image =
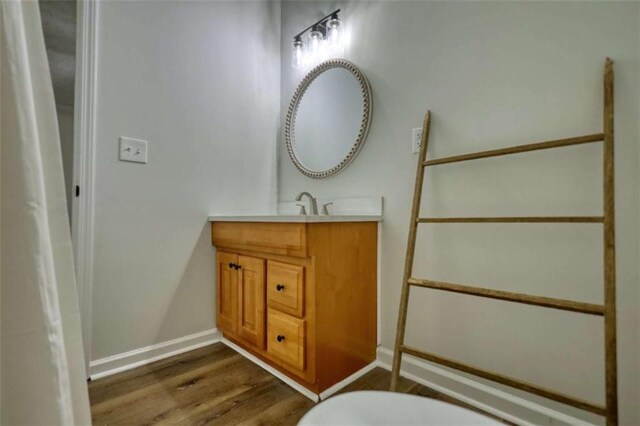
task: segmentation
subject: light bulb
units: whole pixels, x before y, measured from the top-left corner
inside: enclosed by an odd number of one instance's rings
[[[342,24],[340,20],[335,15],[327,22],[328,32],[327,37],[327,41],[328,49],[331,55],[341,56],[344,52],[344,37],[343,33]]]
[[[303,43],[300,38],[301,37],[296,37],[293,43],[292,59],[292,67],[296,69],[300,69],[304,67],[304,62],[305,58],[304,57]]]
[[[309,59],[309,65],[314,65],[323,59],[325,50],[323,45],[325,44],[324,39],[323,33],[315,27],[309,34],[309,45],[308,49]]]

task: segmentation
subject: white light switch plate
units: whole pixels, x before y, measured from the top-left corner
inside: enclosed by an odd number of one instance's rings
[[[121,161],[125,161],[141,163],[147,163],[147,141],[125,137],[120,137],[119,158]]]
[[[416,154],[420,152],[420,148],[422,136],[422,128],[413,128],[412,131],[412,141],[411,139],[412,153]]]

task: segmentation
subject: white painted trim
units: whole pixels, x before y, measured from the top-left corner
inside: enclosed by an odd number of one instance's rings
[[[366,374],[378,366],[378,361],[374,361],[338,383],[327,389],[318,395],[303,386],[247,351],[222,336],[221,342],[227,346],[273,375],[303,395],[315,402],[318,402],[327,398],[358,379]]]
[[[303,395],[315,402],[319,402],[319,397],[314,393],[266,363],[222,336],[221,342],[238,353],[254,363],[279,379]]]
[[[93,0],[78,1],[76,53],[76,76],[74,124],[74,168],[73,185],[80,185],[80,197],[76,197],[73,190],[72,213],[72,235],[81,323],[86,372],[89,376],[89,362],[91,358],[91,331],[94,240],[94,172],[96,87],[97,81],[97,42],[98,2]]]
[[[336,384],[322,392],[321,392],[319,396],[321,401],[324,400],[360,378],[371,371],[375,368],[379,366],[379,362],[374,361]]]
[[[504,419],[520,425],[535,425],[540,421],[534,423],[524,418],[526,414],[522,408],[534,413],[547,419],[546,424],[554,424],[555,420],[565,424],[587,426],[591,424],[582,420],[541,405],[471,379],[416,358],[405,355],[403,359],[402,376],[463,402]],[[434,376],[455,382],[468,388],[474,389],[492,397],[497,398],[511,405],[515,405],[514,410],[507,412],[439,384],[428,378]],[[394,353],[388,349],[380,347],[377,352],[378,365],[390,371]],[[417,368],[413,369],[417,374],[407,372],[407,364]]]
[[[108,376],[125,371],[163,359],[190,351],[222,341],[221,336],[217,329],[212,329],[168,341],[100,359],[90,363],[90,378],[93,380]]]

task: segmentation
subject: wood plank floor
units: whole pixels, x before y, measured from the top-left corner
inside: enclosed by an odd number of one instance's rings
[[[214,424],[225,425],[295,425],[304,414],[316,404],[261,368],[222,344],[219,343],[89,383],[92,416],[94,425],[140,425],[173,424],[196,425]],[[384,369],[376,368],[340,392],[346,392],[358,390],[389,390],[390,373]],[[403,378],[400,391],[437,399],[474,409],[449,397]]]

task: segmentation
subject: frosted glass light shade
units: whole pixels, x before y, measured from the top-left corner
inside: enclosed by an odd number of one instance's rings
[[[308,60],[311,65],[315,64],[323,60],[325,56],[326,51],[325,46],[324,36],[322,32],[317,30],[314,30],[309,33],[309,37]]]
[[[344,44],[344,36],[343,32],[342,23],[339,18],[331,18],[327,24],[328,32],[326,40],[327,42],[327,47],[330,55],[335,56],[340,56],[344,54],[345,47]]]
[[[295,69],[301,69],[305,66],[304,49],[303,42],[298,39],[294,41],[291,62],[292,60],[292,67]]]

